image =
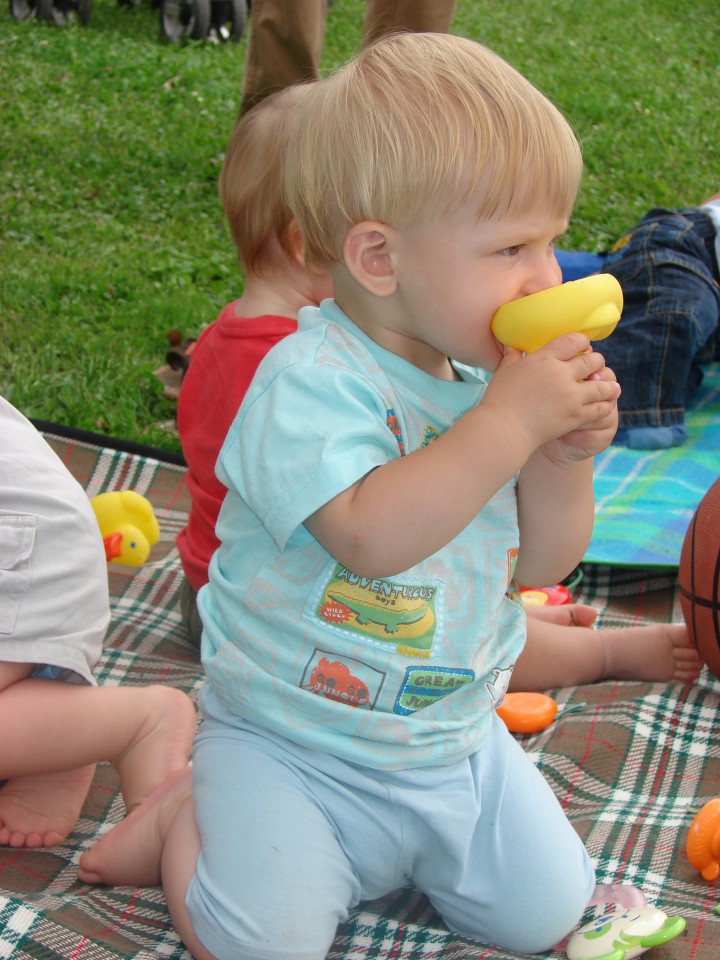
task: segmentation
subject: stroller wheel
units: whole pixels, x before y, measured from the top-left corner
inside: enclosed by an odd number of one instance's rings
[[[210,0],[161,0],[160,7],[160,28],[161,36],[166,40],[173,42],[179,42],[188,39],[200,40],[206,37],[210,27],[211,9]]]
[[[60,26],[65,26],[70,22],[71,18],[70,0],[37,0],[37,15],[38,19],[51,21]]]
[[[37,4],[36,0],[9,0],[9,11],[11,15],[15,20],[22,21],[30,18],[36,15],[37,11]]]
[[[69,25],[76,15],[81,25],[85,26],[89,23],[92,6],[92,0],[37,0],[37,17],[44,20],[51,21],[60,26]]]
[[[248,3],[244,0],[211,0],[211,13],[210,36],[221,42],[233,41],[238,42],[242,37],[246,27],[248,14]]]

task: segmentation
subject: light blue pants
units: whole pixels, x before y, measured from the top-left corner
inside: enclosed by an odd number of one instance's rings
[[[193,761],[193,786],[202,851],[186,898],[196,935],[219,960],[322,960],[331,947],[338,925],[361,900],[374,899],[411,882],[424,892],[451,929],[465,936],[523,954],[548,950],[577,924],[594,889],[594,872],[587,853],[544,779],[498,718],[476,755],[448,766],[398,771],[375,771],[297,746],[237,719],[225,711],[206,686],[201,704],[206,718],[196,740]]]

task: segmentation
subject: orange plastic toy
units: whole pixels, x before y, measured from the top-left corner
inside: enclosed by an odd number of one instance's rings
[[[561,334],[584,331],[590,340],[601,340],[610,335],[619,321],[623,305],[622,290],[617,280],[610,274],[595,274],[587,277],[548,288],[503,305],[496,312],[492,320],[492,331],[500,342],[526,353],[533,352]]]
[[[551,724],[557,715],[558,709],[557,703],[549,696],[541,693],[524,692],[506,693],[500,708],[496,711],[512,733],[535,733],[541,731]]]
[[[687,846],[687,855],[692,866],[699,870],[704,878],[709,881],[717,879],[720,874],[720,797],[706,803],[695,817],[688,833]]]

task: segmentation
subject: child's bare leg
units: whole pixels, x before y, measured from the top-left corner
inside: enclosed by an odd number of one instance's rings
[[[586,626],[569,626],[536,616],[534,609],[528,606],[528,629],[526,646],[516,665],[509,690],[531,691],[596,682],[604,679],[637,680],[656,682],[674,681],[688,683],[696,681],[702,663],[683,624],[651,624],[638,627],[594,629]]]
[[[618,628],[602,628],[595,632],[601,635],[605,652],[605,679],[642,680],[662,682],[673,681],[684,683],[694,683],[697,679],[702,666],[702,662],[690,638],[685,624],[671,624],[657,623],[638,627]]]
[[[175,928],[196,960],[213,960],[196,937],[185,904],[185,898],[189,883],[195,871],[201,843],[195,820],[191,786],[191,772],[189,768],[173,773],[136,809],[81,856],[77,875],[82,882],[95,884],[147,886],[162,883]]]
[[[181,691],[162,687],[96,687],[26,677],[31,667],[24,665],[0,663],[0,780],[8,781],[0,794],[0,843],[35,846],[55,843],[67,835],[77,819],[89,785],[94,764],[105,759],[118,768],[122,793],[129,811],[142,802],[169,773],[187,764],[196,719],[192,703]]]

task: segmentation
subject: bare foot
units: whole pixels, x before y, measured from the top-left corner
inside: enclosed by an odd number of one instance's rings
[[[81,856],[77,875],[82,882],[91,884],[151,886],[160,884],[162,855],[166,836],[181,806],[191,799],[191,768],[185,767],[170,774],[146,800]]]
[[[113,762],[120,776],[120,785],[128,814],[140,805],[165,779],[172,772],[186,767],[190,757],[192,742],[196,728],[196,715],[193,703],[182,691],[173,688],[154,685],[143,689],[148,705],[146,718],[134,740]]]
[[[63,841],[76,824],[91,783],[95,768],[94,764],[78,769],[45,775],[21,777],[8,781],[0,791],[0,845],[18,848],[23,847],[33,848],[53,846]]]
[[[605,678],[659,682],[674,681],[684,683],[695,683],[702,666],[702,662],[689,636],[685,624],[652,624],[647,626],[624,628],[601,628],[595,632],[602,640],[605,659]]]

